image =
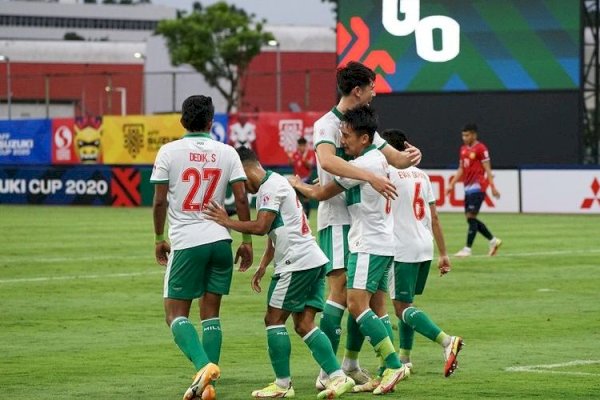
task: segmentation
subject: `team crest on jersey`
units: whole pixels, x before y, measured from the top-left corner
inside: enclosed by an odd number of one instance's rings
[[[140,151],[144,146],[144,124],[124,124],[123,127],[124,142],[124,146],[130,155],[135,159],[140,152]]]
[[[475,152],[471,152],[469,155],[470,160],[471,159],[475,159],[476,157],[476,156]]]
[[[262,198],[261,203],[264,204],[268,203],[270,200],[270,196],[268,194],[264,194]]]

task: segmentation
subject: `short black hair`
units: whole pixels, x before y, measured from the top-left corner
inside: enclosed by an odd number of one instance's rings
[[[476,133],[478,132],[478,128],[476,124],[474,123],[468,123],[466,124],[465,124],[461,132],[472,131]]]
[[[240,146],[240,147],[236,149],[242,163],[259,163],[258,158],[255,152],[248,148],[244,146]]]
[[[181,123],[186,130],[190,132],[200,132],[208,130],[214,118],[214,107],[211,97],[202,95],[194,95],[187,98],[182,104]]]
[[[342,121],[350,128],[359,134],[368,134],[371,143],[373,141],[374,135],[377,129],[378,120],[373,108],[368,105],[362,105],[347,111],[344,115]]]
[[[386,129],[381,133],[381,137],[390,145],[397,150],[402,151],[406,149],[407,136],[402,130],[398,129]]]
[[[301,137],[297,140],[297,144],[299,145],[303,145],[307,144],[307,140],[303,137]]]
[[[338,91],[343,96],[348,96],[355,87],[362,87],[371,84],[375,79],[376,75],[371,69],[359,62],[351,61],[345,66],[337,69],[336,78]]]

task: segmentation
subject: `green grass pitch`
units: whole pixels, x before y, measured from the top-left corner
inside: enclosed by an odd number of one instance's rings
[[[1,206],[0,211],[1,250],[0,266],[0,399],[180,399],[195,370],[177,349],[163,320],[162,297],[162,268],[154,262],[151,212],[150,208],[124,209],[81,207]],[[497,257],[487,257],[485,240],[477,236],[473,258],[453,260],[453,271],[443,278],[432,272],[425,292],[416,302],[448,333],[464,336],[466,345],[459,358],[459,370],[449,379],[442,376],[442,352],[439,346],[417,335],[413,356],[415,373],[387,398],[420,399],[591,399],[600,397],[600,216],[484,214],[480,217],[504,243]],[[235,272],[231,295],[224,299],[221,316],[224,333],[221,366],[223,375],[217,386],[219,400],[249,399],[251,391],[272,382],[273,376],[267,354],[263,319],[266,295],[253,293],[249,284],[252,272]],[[297,399],[314,399],[317,367],[301,340],[295,336],[288,321],[292,345],[292,375]],[[441,214],[450,252],[462,248],[467,227],[461,214]],[[377,364],[370,346],[366,343],[360,357],[362,365],[373,370]],[[264,238],[255,238],[255,266],[264,250]],[[347,395],[351,399],[371,399],[371,394]],[[192,321],[198,323],[197,306],[193,307]],[[234,234],[236,244],[241,235]]]

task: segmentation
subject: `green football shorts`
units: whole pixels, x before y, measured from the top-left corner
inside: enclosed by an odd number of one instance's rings
[[[415,295],[419,295],[423,293],[427,280],[430,269],[431,260],[422,262],[412,263],[394,262],[394,266],[390,269],[389,276],[389,289],[390,297],[395,300],[407,303],[413,303]]]
[[[327,276],[331,271],[339,269],[346,269],[349,251],[348,244],[348,234],[350,226],[348,225],[333,225],[321,230],[318,232],[319,246],[328,258],[330,261],[325,266]]]
[[[386,292],[388,287],[388,271],[393,261],[393,256],[387,256],[373,255],[366,253],[350,253],[348,262],[347,285],[347,289],[360,289],[369,291],[370,293],[374,293],[378,290]]]
[[[325,265],[319,267],[300,271],[286,272],[272,276],[267,298],[267,302],[269,306],[291,312],[300,312],[304,311],[305,307],[312,307],[322,312],[325,302],[324,294],[325,286]]]
[[[169,259],[164,280],[164,297],[174,299],[189,300],[201,297],[205,292],[209,292],[224,295],[228,294],[231,286],[233,267],[233,259],[231,247],[231,240],[223,240],[215,242],[181,250],[174,250],[172,255]]]

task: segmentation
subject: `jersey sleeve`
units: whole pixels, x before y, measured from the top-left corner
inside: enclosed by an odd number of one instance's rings
[[[327,126],[321,122],[317,121],[314,126],[314,136],[313,138],[315,151],[319,144],[326,143],[332,144],[332,145],[336,146],[336,138],[338,134],[338,129],[333,126]]]
[[[378,150],[380,150],[384,148],[387,144],[387,141],[386,141],[380,136],[378,132],[375,132],[375,133],[372,144],[375,145]]]
[[[261,188],[260,196],[259,201],[260,206],[258,211],[268,211],[276,213],[279,213],[281,205],[283,198],[282,191],[277,189],[274,185],[267,185],[263,184]]]
[[[150,182],[155,184],[168,183],[169,181],[169,166],[168,153],[165,149],[165,145],[159,149],[153,167],[152,173],[150,178]]]
[[[481,142],[478,151],[478,156],[479,160],[483,162],[485,161],[489,161],[490,159],[488,148],[482,143]]]
[[[246,175],[243,168],[241,161],[238,154],[233,148],[234,147],[229,147],[230,156],[232,159],[233,166],[232,164],[231,174],[229,178],[229,184],[234,183],[240,181],[246,181],[247,179]]]
[[[337,175],[334,179],[335,182],[346,190],[347,190],[359,185],[365,181],[344,177],[338,176]],[[361,167],[360,159],[350,160],[349,163],[359,168]]]

